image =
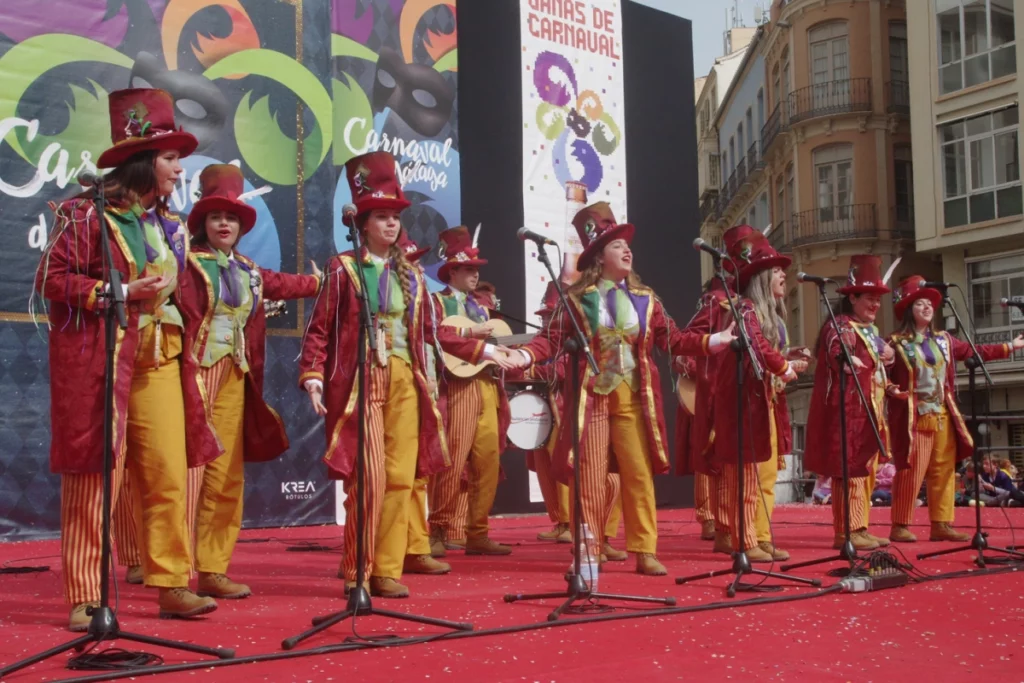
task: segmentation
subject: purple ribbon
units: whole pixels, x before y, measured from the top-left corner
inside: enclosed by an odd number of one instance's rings
[[[229,260],[227,268],[220,266],[222,288],[221,297],[225,304],[233,308],[240,307],[242,302],[241,289],[241,281],[238,264],[237,260]]]
[[[933,340],[933,336],[930,329],[924,336],[921,344],[922,352],[926,362],[930,365],[934,366],[937,360],[932,346]]]
[[[383,314],[388,312],[390,293],[390,282],[391,262],[389,261],[384,266],[378,279],[378,313]]]

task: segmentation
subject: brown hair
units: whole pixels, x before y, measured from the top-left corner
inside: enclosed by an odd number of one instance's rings
[[[144,196],[157,189],[157,177],[155,167],[155,161],[158,155],[157,150],[147,150],[133,155],[103,177],[103,188],[106,199],[109,203],[126,209],[141,201]],[[157,195],[155,200],[158,207],[165,210],[168,206],[167,198]],[[86,199],[93,199],[96,194],[95,188],[91,188],[77,196]]]
[[[602,265],[596,262],[594,262],[581,272],[579,279],[569,288],[568,293],[578,296],[589,287],[596,284],[601,278],[602,274]],[[633,287],[637,287],[642,286],[642,282],[639,276],[636,272],[631,270],[626,279],[628,286]]]
[[[913,302],[904,309],[898,334],[915,336],[917,326],[913,314]],[[929,326],[933,332],[938,331],[937,322],[937,317],[934,314]]]
[[[209,246],[209,238],[206,226],[206,219],[212,211],[203,216],[202,224],[202,229],[195,234],[191,236],[191,244],[194,246]],[[235,217],[239,222],[239,233],[232,245],[232,250],[236,247],[242,238],[241,229],[241,225],[239,217],[231,212],[226,212]]]
[[[411,282],[415,275],[416,268],[407,259],[404,252],[397,245],[398,239],[389,246],[389,257],[395,261],[397,274],[398,274],[404,302],[408,313],[411,317],[414,313],[409,309],[412,301],[412,286]],[[366,246],[365,234],[366,230],[366,225],[372,212],[365,212],[356,216],[354,220],[356,227],[363,235],[364,248]],[[399,229],[404,230],[404,225]]]

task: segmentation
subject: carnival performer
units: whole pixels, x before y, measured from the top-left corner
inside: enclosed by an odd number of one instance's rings
[[[636,555],[636,572],[648,575],[663,575],[667,572],[656,556],[657,534],[653,474],[669,471],[668,444],[664,428],[659,373],[652,356],[654,345],[675,355],[707,354],[723,350],[734,337],[730,329],[711,335],[684,333],[670,319],[652,289],[643,285],[633,269],[633,255],[629,247],[635,228],[629,224],[617,224],[607,202],[587,207],[585,220],[574,221],[584,248],[578,259],[581,278],[570,288],[569,301],[598,363],[599,373],[593,374],[584,354],[578,359],[581,382],[578,396],[579,414],[571,416],[578,421],[581,449],[579,460],[583,519],[591,530],[604,530],[607,513],[606,475],[613,456],[621,478],[627,549]],[[521,358],[513,360],[522,365],[543,362],[558,355],[572,329],[565,310],[549,325],[546,336],[539,336],[521,349]],[[556,471],[563,482],[576,464],[572,448],[572,429],[567,421],[559,436],[555,460]],[[588,551],[597,555],[600,549],[596,542]]]
[[[878,442],[869,420],[874,420],[884,445],[888,450],[890,433],[884,407],[888,383],[886,368],[895,361],[895,353],[882,337],[874,323],[881,304],[881,296],[891,290],[886,283],[899,260],[894,263],[884,278],[881,272],[881,259],[876,255],[860,254],[851,256],[846,285],[836,290],[842,297],[835,317],[842,337],[850,351],[854,368],[842,368],[849,375],[846,387],[845,410],[851,540],[856,550],[870,550],[889,545],[888,539],[871,535],[868,530],[871,495],[879,453]],[[840,398],[838,389],[841,352],[839,337],[830,320],[826,320],[819,333],[815,351],[817,364],[807,422],[805,469],[832,478],[832,504],[835,548],[840,549],[844,543],[844,502],[841,440],[844,436],[839,427]],[[855,382],[859,384],[870,406],[866,409],[859,396]]]
[[[196,475],[198,484],[195,532],[195,566],[198,573],[197,593],[218,598],[243,598],[252,594],[249,587],[231,580],[227,573],[242,521],[245,462],[267,462],[287,451],[289,444],[282,418],[263,399],[266,334],[265,300],[278,301],[316,296],[321,275],[313,263],[314,275],[288,274],[262,268],[236,250],[239,240],[256,225],[256,209],[245,203],[243,171],[228,163],[207,166],[199,176],[200,196],[186,220],[194,247],[189,256],[188,286],[183,286],[183,305],[201,322],[192,348],[201,365],[201,376],[224,453],[200,467]]]
[[[888,372],[893,385],[888,406],[892,454],[897,470],[893,484],[891,541],[909,543],[918,540],[909,529],[921,484],[927,479],[927,500],[931,525],[930,540],[966,542],[971,537],[953,529],[956,465],[973,454],[973,440],[957,405],[956,363],[974,356],[971,345],[937,328],[935,315],[942,308],[942,295],[937,289],[922,287],[923,278],[917,274],[904,278],[893,294],[894,311],[901,328],[889,338],[897,359]],[[1024,346],[1024,334],[1008,343],[977,346],[983,361],[1007,358]]]
[[[36,273],[36,288],[48,302],[51,393],[51,469],[61,475],[61,549],[65,599],[71,606],[69,626],[72,631],[85,631],[91,621],[86,609],[99,604],[102,522],[102,469],[104,446],[104,310],[109,304],[109,274],[104,264],[103,231],[109,236],[113,266],[122,274],[128,327],[117,336],[114,375],[113,504],[117,502],[127,468],[138,513],[143,583],[157,589],[160,617],[194,617],[216,610],[216,601],[188,591],[191,557],[186,521],[186,468],[217,457],[222,450],[207,415],[200,387],[198,361],[185,339],[192,322],[180,306],[179,278],[186,268],[190,245],[186,228],[166,203],[182,172],[180,159],[196,150],[197,138],[175,126],[173,100],[167,92],[155,89],[128,89],[109,94],[112,146],[100,155],[96,166],[112,170],[102,179],[107,206],[103,216],[97,215],[94,190],[52,207],[57,219]]]
[[[792,263],[789,257],[778,253],[761,233],[756,231],[743,236],[743,225],[725,232],[724,241],[731,261],[738,270],[736,280],[741,296],[737,306],[754,358],[762,370],[762,379],[758,381],[748,356],[743,357],[743,419],[745,425],[743,447],[743,474],[739,475],[737,463],[737,365],[725,357],[717,365],[717,385],[714,391],[714,456],[712,464],[722,472],[722,496],[729,511],[728,528],[732,550],[745,551],[750,562],[769,562],[789,559],[788,553],[775,547],[770,526],[774,505],[774,488],[780,460],[791,451],[792,439],[784,386],[807,368],[807,360],[787,359],[788,336],[785,324],[785,269]],[[744,501],[738,501],[738,476],[744,476]],[[744,538],[739,538],[739,514],[744,514]]]
[[[402,228],[398,213],[409,206],[396,175],[396,160],[388,152],[374,152],[350,159],[345,168],[357,212],[355,222],[365,243],[361,253],[347,252],[331,257],[303,342],[300,363],[300,384],[307,391],[315,412],[326,417],[326,461],[331,477],[345,480],[347,520],[342,565],[347,590],[356,585],[356,502],[365,499],[364,568],[372,595],[391,598],[408,597],[408,588],[399,582],[405,564],[415,480],[451,466],[440,412],[429,387],[427,349],[437,341],[446,351],[474,364],[487,357],[511,367],[505,352],[468,336],[477,332],[435,325],[435,311],[422,271],[410,264],[397,244]],[[367,286],[367,298],[374,313],[377,353],[369,362],[365,397],[357,396],[356,381],[360,326],[359,269],[363,270]],[[362,397],[367,401],[365,492],[356,492],[357,403]]]

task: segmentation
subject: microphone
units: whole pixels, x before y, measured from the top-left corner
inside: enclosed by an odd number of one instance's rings
[[[728,260],[728,257],[721,251],[712,246],[703,239],[698,237],[693,241],[692,245],[695,250],[706,252],[718,260]]]
[[[831,283],[835,284],[835,281],[830,278],[822,276],[817,276],[802,272],[799,272],[796,277],[797,281],[803,283],[812,283],[824,286],[828,283]]]
[[[925,288],[940,289],[944,290],[950,287],[958,287],[955,283],[942,282],[938,281],[930,281],[920,280],[918,284],[919,288]]]
[[[351,203],[343,205],[342,212],[342,221],[344,225],[351,227],[354,219],[357,213],[357,209],[355,205]]]
[[[90,188],[102,184],[102,177],[98,176],[97,174],[86,171],[84,171],[77,176],[77,183],[83,187]]]
[[[558,243],[537,233],[532,231],[525,227],[521,227],[517,232],[518,239],[522,241],[531,240],[540,245],[547,245],[558,246]]]
[[[1024,312],[1024,301],[1015,301],[1004,297],[1000,299],[1000,303],[1004,309],[1005,308],[1013,307],[1023,312]]]

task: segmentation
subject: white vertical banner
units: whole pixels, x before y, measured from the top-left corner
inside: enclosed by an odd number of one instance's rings
[[[525,226],[558,242],[563,250],[563,262],[554,266],[563,270],[563,279],[575,273],[575,258],[582,249],[570,219],[584,203],[609,202],[618,222],[626,222],[626,171],[625,162],[621,0],[520,0],[521,13],[524,199]],[[528,241],[525,246],[527,315],[539,308],[549,279],[545,267],[536,261],[536,247]],[[555,249],[547,248],[554,263]]]

